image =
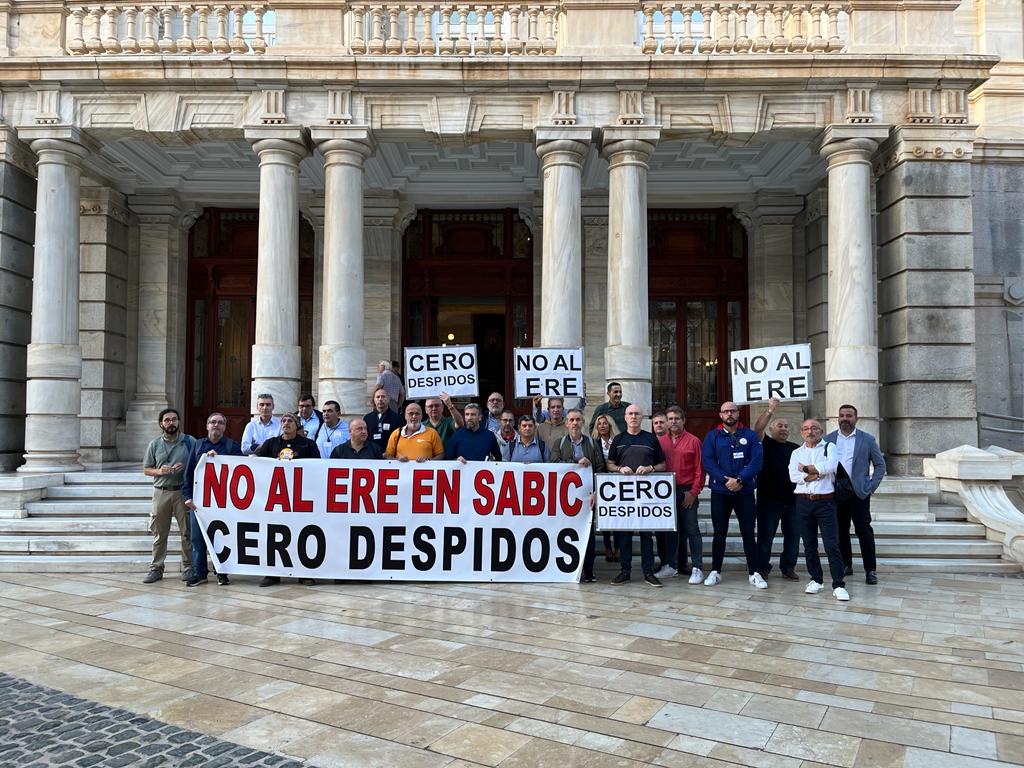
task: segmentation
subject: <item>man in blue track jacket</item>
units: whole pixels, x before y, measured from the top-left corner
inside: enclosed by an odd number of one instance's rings
[[[756,433],[739,422],[739,410],[735,403],[728,401],[721,404],[720,413],[722,423],[708,433],[703,443],[702,456],[703,465],[708,474],[711,493],[711,515],[714,533],[712,549],[712,569],[703,584],[713,586],[720,582],[730,515],[735,510],[741,531],[750,584],[760,589],[767,588],[767,583],[758,571],[758,550],[755,533],[756,511],[754,492],[763,461],[763,451],[761,442]]]

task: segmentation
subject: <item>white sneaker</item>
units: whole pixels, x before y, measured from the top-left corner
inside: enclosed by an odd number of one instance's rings
[[[721,582],[721,577],[718,571],[712,570],[704,581],[704,586],[715,586]]]
[[[700,568],[693,568],[691,576],[689,579],[689,584],[693,585],[701,583],[704,579],[704,574]]]
[[[768,589],[768,584],[758,572],[755,573],[749,576],[748,579],[749,583],[754,586],[758,589]]]
[[[669,564],[665,564],[655,574],[658,579],[663,579],[673,577],[677,575],[678,571]]]
[[[836,599],[840,601],[850,601],[850,596],[847,590],[843,587],[839,587],[833,590],[833,594]]]
[[[810,580],[805,588],[805,593],[810,594],[817,594],[823,590],[823,584],[813,580]]]

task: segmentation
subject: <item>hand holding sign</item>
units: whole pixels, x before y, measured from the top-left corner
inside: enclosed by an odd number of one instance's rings
[[[811,350],[809,344],[793,345],[733,351],[730,357],[730,368],[732,379],[733,400],[738,404],[746,404],[774,399],[796,401],[811,399],[813,393],[811,374]]]
[[[478,396],[477,351],[475,345],[459,346],[405,348],[405,361],[407,398],[414,399],[438,396],[443,390],[447,395],[464,396]]]
[[[584,394],[583,375],[583,348],[515,348],[513,354],[515,377],[515,396],[532,398],[547,397],[580,397]]]

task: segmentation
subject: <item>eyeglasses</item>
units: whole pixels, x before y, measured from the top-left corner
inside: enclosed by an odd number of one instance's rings
[[[720,412],[720,413],[725,414],[733,413],[737,413],[740,411],[737,409],[725,409],[721,411]]]
[[[490,398],[486,401],[489,403],[498,403],[503,402],[503,398]]]

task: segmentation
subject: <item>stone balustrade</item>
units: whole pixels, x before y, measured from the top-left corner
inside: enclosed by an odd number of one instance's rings
[[[73,55],[126,54],[262,54],[268,50],[268,41],[264,33],[264,18],[268,8],[261,4],[207,5],[173,3],[162,5],[109,5],[71,6],[69,10],[67,52]]]
[[[848,27],[844,6],[836,3],[761,3],[740,1],[720,3],[684,2],[644,2],[642,8],[644,24],[638,43],[643,54],[695,54],[832,53],[841,51],[846,47],[839,31]]]
[[[451,4],[447,3],[417,3],[393,4],[378,2],[357,2],[351,4],[353,19],[353,34],[349,47],[353,55],[461,56],[478,55],[551,55],[556,53],[556,30],[558,6],[508,3]]]

